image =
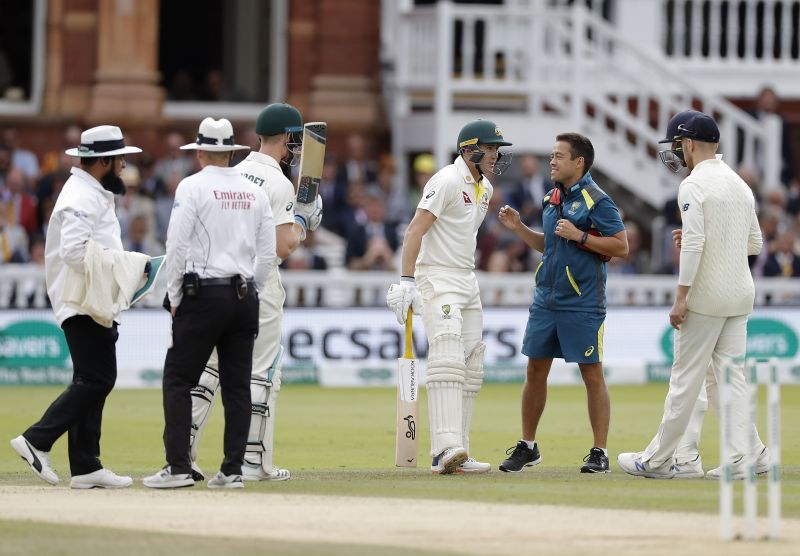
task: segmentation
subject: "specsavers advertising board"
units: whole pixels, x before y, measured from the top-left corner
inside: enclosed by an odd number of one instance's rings
[[[381,308],[351,309],[290,309],[284,314],[284,336],[283,383],[301,382],[318,383],[327,386],[394,386],[395,359],[401,355],[402,331],[391,312]],[[609,384],[629,384],[668,380],[672,356],[672,330],[668,323],[668,307],[653,308],[612,308],[606,318],[603,357],[605,371]],[[31,384],[65,384],[71,380],[71,362],[66,341],[50,311],[0,311],[0,386]],[[124,313],[117,346],[118,362],[117,387],[160,387],[164,357],[171,340],[169,314],[160,310],[135,310]],[[528,313],[524,308],[505,309],[491,308],[484,311],[485,371],[485,382],[522,382],[527,359],[519,352]],[[797,350],[800,333],[800,309],[759,309],[751,316],[748,326],[748,357],[781,357],[781,374],[783,382],[800,384],[800,357]],[[580,384],[580,375],[576,365],[557,360],[550,375],[551,384]],[[415,354],[420,359],[423,379],[427,344],[420,321],[415,321]]]

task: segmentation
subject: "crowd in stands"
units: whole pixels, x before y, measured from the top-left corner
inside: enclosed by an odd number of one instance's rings
[[[436,169],[432,154],[420,153],[410,161],[410,183],[404,186],[397,181],[397,161],[387,154],[372,153],[362,135],[349,136],[344,156],[338,159],[330,154],[325,160],[320,191],[325,206],[322,224],[282,266],[289,270],[320,270],[340,266],[359,271],[374,270],[398,271],[403,230],[412,217],[423,188]],[[32,263],[42,265],[47,223],[57,197],[75,161],[66,156],[63,151],[79,143],[80,130],[73,126],[64,131],[63,149],[38,154],[19,147],[15,130],[7,127],[0,135],[0,250],[3,263]],[[175,190],[182,178],[198,170],[196,159],[178,148],[191,139],[173,131],[165,137],[165,153],[158,159],[147,153],[129,157],[122,176],[128,192],[116,200],[124,248],[152,255],[162,254]],[[542,198],[551,189],[547,160],[530,154],[516,155],[510,174],[492,178],[495,187],[486,218],[478,234],[477,268],[491,273],[532,272],[538,264],[540,254],[530,250],[498,221],[497,212],[504,203],[519,210],[524,222],[535,229],[541,229]],[[759,184],[758,169],[737,169],[755,194],[765,247],[761,254],[751,260],[755,276],[800,276],[800,184],[787,161],[783,184]],[[668,234],[681,223],[676,199],[665,205],[663,237],[651,237],[650,223],[625,218],[630,254],[624,259],[613,259],[609,264],[609,273],[634,274],[676,274],[679,255]],[[654,260],[647,240],[661,243],[661,260]],[[257,149],[257,139],[251,129],[243,134],[245,142]],[[680,176],[676,176],[676,194]]]

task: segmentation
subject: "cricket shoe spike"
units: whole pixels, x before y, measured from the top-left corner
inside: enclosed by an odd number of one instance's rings
[[[48,483],[55,485],[59,482],[59,478],[51,467],[49,459],[49,453],[39,450],[34,447],[21,435],[11,440],[11,445],[14,450],[30,467],[33,472],[40,478]]]
[[[433,458],[430,471],[434,474],[440,474],[444,475],[449,474],[459,473],[460,466],[468,460],[468,455],[465,449],[461,447],[452,447],[444,450],[440,454]]]

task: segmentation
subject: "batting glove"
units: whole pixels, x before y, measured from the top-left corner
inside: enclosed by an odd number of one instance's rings
[[[405,324],[409,308],[410,306],[414,314],[420,315],[422,311],[423,305],[422,297],[416,288],[414,277],[401,277],[400,283],[390,285],[386,298],[388,308],[394,312],[399,324]]]
[[[295,202],[295,220],[302,227],[304,231],[308,230],[315,231],[319,226],[321,222],[323,211],[323,202],[321,196],[318,195],[313,203],[305,203]]]

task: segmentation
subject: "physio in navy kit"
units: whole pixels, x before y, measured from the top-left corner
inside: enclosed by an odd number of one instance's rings
[[[510,455],[500,466],[501,471],[521,471],[524,467],[538,464],[542,459],[534,437],[546,403],[547,381],[553,358],[578,363],[587,391],[589,414],[594,443],[581,468],[581,473],[609,472],[606,444],[610,417],[610,402],[602,370],[603,331],[606,309],[606,261],[612,256],[625,257],[628,252],[626,233],[617,208],[612,200],[594,181],[589,173],[594,159],[594,149],[589,139],[577,133],[565,133],[557,136],[550,160],[551,178],[554,186],[543,199],[543,232],[535,232],[520,222],[518,212],[507,205],[500,210],[500,221],[519,236],[528,246],[543,253],[542,260],[534,275],[536,289],[524,338],[522,351],[528,358],[527,375],[522,394],[522,439],[509,451]]]

